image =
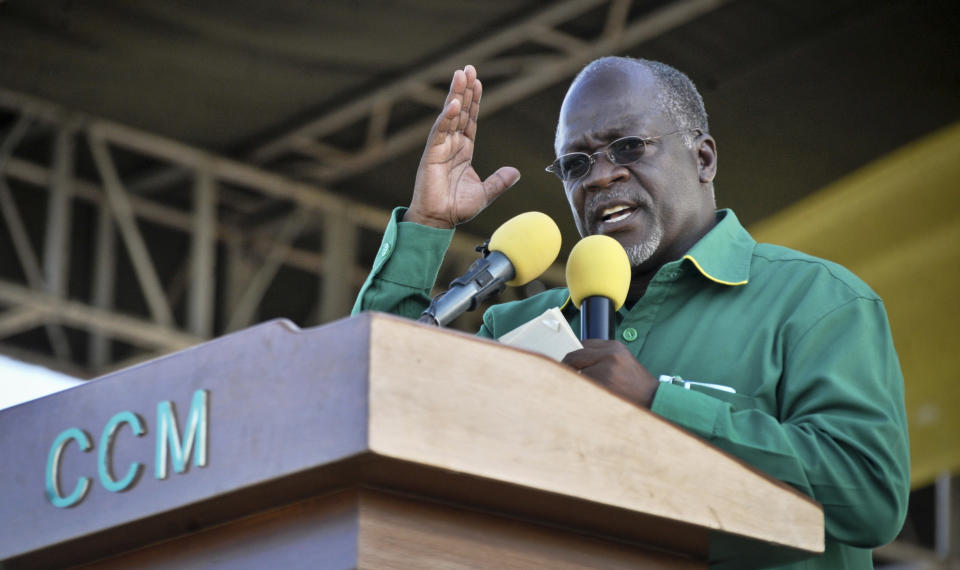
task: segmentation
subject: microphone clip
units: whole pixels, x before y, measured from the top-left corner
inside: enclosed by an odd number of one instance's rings
[[[439,326],[444,326],[455,317],[467,311],[473,311],[483,302],[499,295],[506,287],[504,276],[509,269],[512,273],[512,267],[506,257],[499,253],[492,258],[488,240],[474,248],[482,257],[474,261],[465,273],[452,281],[446,291],[434,297],[428,307],[423,312],[418,321]]]
[[[505,289],[506,285],[501,281],[491,288],[496,278],[491,272],[491,265],[488,250],[486,255],[474,261],[469,267],[467,272],[453,280],[448,287],[448,291],[458,287],[475,287],[479,294],[472,297],[466,311],[474,311],[481,302],[497,296]]]

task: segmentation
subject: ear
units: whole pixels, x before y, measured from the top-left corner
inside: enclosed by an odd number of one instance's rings
[[[717,169],[717,152],[715,140],[709,134],[705,133],[696,139],[695,146],[697,153],[699,180],[702,183],[708,183],[713,181],[716,175]]]

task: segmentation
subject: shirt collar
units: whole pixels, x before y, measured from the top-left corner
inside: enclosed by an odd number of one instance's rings
[[[756,242],[741,224],[733,211],[729,209],[723,209],[716,212],[717,224],[681,258],[691,263],[703,276],[712,281],[723,285],[736,286],[747,284],[749,279],[750,264]],[[560,310],[573,307],[568,290]]]
[[[751,260],[756,242],[743,227],[732,210],[724,209],[717,212],[717,224],[687,252],[683,259],[688,261],[706,278],[720,284],[732,286],[744,285],[748,282]]]

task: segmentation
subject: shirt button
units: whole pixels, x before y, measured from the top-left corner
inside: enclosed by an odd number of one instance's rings
[[[390,248],[390,244],[388,243],[383,243],[380,252],[380,256],[385,257],[389,252]]]
[[[629,342],[635,341],[638,337],[638,331],[634,328],[631,327],[624,330],[622,334],[623,339]]]

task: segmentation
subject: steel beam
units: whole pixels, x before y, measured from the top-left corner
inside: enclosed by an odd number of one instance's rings
[[[65,124],[58,129],[55,140],[53,162],[53,175],[51,180],[43,255],[47,291],[54,295],[65,296],[67,292],[67,276],[69,271],[72,191],[74,170],[75,140],[75,129],[73,125]]]
[[[192,235],[190,261],[190,285],[188,315],[188,330],[195,335],[206,338],[212,336],[213,330],[215,283],[215,238],[214,231],[216,224],[216,183],[209,170],[203,169],[196,172],[193,196],[194,221]]]
[[[114,223],[107,206],[104,202],[99,209],[94,244],[94,262],[92,287],[92,305],[97,311],[112,312],[115,289],[116,259],[116,243]],[[104,328],[92,323],[88,355],[88,362],[91,369],[96,373],[103,371],[110,361],[111,341]]]
[[[226,332],[231,332],[247,326],[253,323],[256,309],[274,278],[282,265],[286,252],[303,229],[312,213],[305,209],[300,209],[288,217],[278,234],[278,237],[259,270],[253,275],[242,294],[236,306],[232,308],[226,328]]]
[[[0,156],[0,203],[26,276],[23,283],[0,282],[0,302],[10,307],[0,326],[12,334],[38,322],[50,330],[51,344],[62,358],[68,357],[64,325],[88,335],[86,358],[76,363],[93,375],[142,357],[155,356],[251,323],[273,279],[283,265],[318,275],[323,287],[309,320],[327,321],[347,314],[353,290],[361,284],[368,270],[357,258],[360,228],[380,232],[389,219],[390,213],[335,194],[314,184],[301,182],[148,133],[110,122],[71,112],[56,105],[0,88],[0,107],[10,109],[21,117],[8,132]],[[160,196],[131,195],[113,158],[113,150],[121,148],[182,171],[194,172],[194,198],[185,212],[180,206],[159,203]],[[170,275],[159,275],[138,226],[143,220],[188,237],[191,249],[182,268],[189,282],[184,324],[176,324],[164,281],[175,292]],[[77,199],[94,205],[99,212],[91,248],[93,264],[90,286],[71,287],[68,282],[71,207]],[[24,223],[3,176],[23,182],[23,190],[49,193],[43,259],[34,252]],[[153,320],[116,311],[117,230],[127,248]],[[296,214],[280,229],[261,227],[254,231],[234,224],[228,212],[240,218],[250,209],[238,204],[237,196],[255,204],[281,201],[292,205]],[[35,126],[39,132],[57,132],[51,164],[40,164],[11,153],[18,139]],[[101,183],[80,179],[74,171],[75,144],[88,143]],[[308,222],[323,221],[324,243],[322,252],[293,247],[296,237]],[[447,256],[453,261],[476,257],[473,248],[482,238],[457,231]],[[112,361],[114,341],[122,341],[146,351],[120,363]],[[370,129],[371,137],[385,140],[386,107]],[[223,287],[213,287],[218,255],[226,255]],[[563,283],[563,270],[556,264],[543,279],[555,284]],[[228,324],[214,329],[214,306],[221,307]],[[69,291],[90,289],[89,299],[67,299]],[[438,95],[438,91],[424,84],[416,91],[421,98]],[[233,270],[242,266],[250,268],[247,272]]]
[[[400,103],[409,102],[424,103],[424,93],[436,94],[433,85],[446,83],[453,71],[467,62],[475,64],[483,75],[489,67],[495,74],[511,76],[495,87],[484,92],[482,113],[486,116],[574,75],[585,63],[599,56],[620,52],[685,24],[723,5],[727,0],[677,0],[633,22],[626,22],[632,2],[628,0],[569,0],[553,4],[540,12],[443,59],[323,115],[310,120],[256,148],[250,155],[251,162],[267,165],[281,158],[302,158],[291,172],[328,184],[356,175],[398,155],[421,146],[435,119],[429,116],[411,126],[392,133],[386,133],[392,109]],[[560,29],[562,25],[602,6],[608,11],[605,24],[596,37],[585,40],[570,36]],[[325,139],[364,120],[369,126],[364,143],[359,150],[340,149]],[[554,52],[527,57],[500,56],[514,48],[532,41]],[[442,94],[434,103],[439,111],[443,98]]]
[[[353,267],[356,261],[359,238],[357,228],[349,222],[349,215],[348,211],[336,212],[330,211],[325,213],[323,220],[323,232],[324,268],[319,310],[319,323],[328,322],[349,315],[353,298],[353,282],[347,268]]]
[[[0,315],[0,339],[15,335],[23,331],[37,327],[44,323],[44,315],[40,312],[34,309],[20,307],[16,307],[8,310]]]
[[[7,225],[18,258],[27,280],[31,287],[47,290],[42,272],[40,262],[31,244],[30,239],[16,203],[3,175],[15,149],[30,128],[33,119],[25,110],[0,146],[0,210]],[[71,360],[71,352],[65,331],[56,323],[45,323],[45,330],[53,351],[59,360],[67,361]]]
[[[99,135],[95,129],[88,132],[88,143],[103,184],[110,209],[117,223],[134,267],[135,272],[153,317],[160,325],[169,326],[174,325],[174,318],[151,258],[145,241],[140,233],[134,213],[105,141]]]
[[[4,280],[0,280],[0,302],[32,309],[42,313],[49,319],[79,328],[96,327],[107,332],[113,337],[136,345],[163,349],[168,351],[186,348],[200,342],[200,338],[151,321],[119,314],[95,308],[83,303],[63,299]]]

